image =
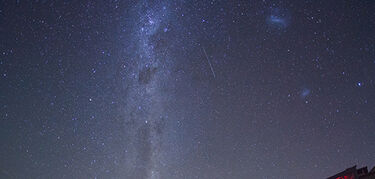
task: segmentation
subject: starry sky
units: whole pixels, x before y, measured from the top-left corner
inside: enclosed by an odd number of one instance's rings
[[[369,0],[330,1],[300,0],[278,1],[220,1],[216,0],[194,1],[130,0],[80,1],[17,0],[0,2],[0,178],[72,178],[185,179],[300,178],[326,178],[354,165],[372,167],[375,163],[375,1]]]

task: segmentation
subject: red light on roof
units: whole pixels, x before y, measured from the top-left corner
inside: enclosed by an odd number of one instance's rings
[[[354,179],[354,175],[352,174],[350,175],[342,176],[335,178],[338,179]]]

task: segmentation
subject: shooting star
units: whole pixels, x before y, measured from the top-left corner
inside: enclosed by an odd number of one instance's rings
[[[212,73],[214,77],[215,78],[216,78],[215,71],[214,73],[213,67],[209,59],[204,47],[202,47],[203,51],[208,62]]]

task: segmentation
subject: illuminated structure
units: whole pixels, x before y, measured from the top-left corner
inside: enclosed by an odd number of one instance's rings
[[[361,169],[356,169],[356,166],[352,166],[354,167],[349,168],[344,171],[337,174],[326,179],[375,179],[375,166],[369,173],[367,167],[359,168]]]

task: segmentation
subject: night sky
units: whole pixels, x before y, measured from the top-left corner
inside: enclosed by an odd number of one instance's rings
[[[323,178],[328,177],[354,165],[371,167],[375,164],[375,0],[350,0],[232,1],[207,0],[203,1],[160,1],[156,0],[124,1],[117,0],[93,1],[3,0],[0,6],[0,178],[20,178],[175,179],[193,179],[298,178]]]

